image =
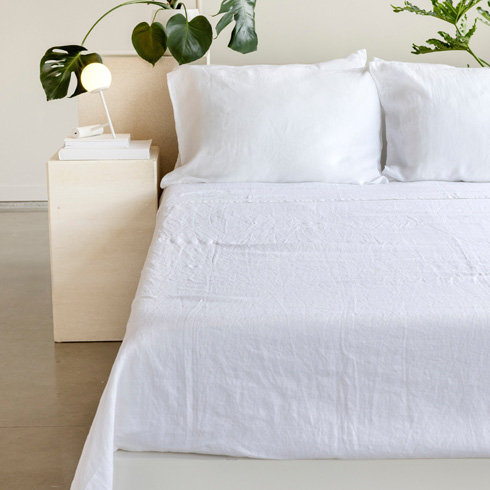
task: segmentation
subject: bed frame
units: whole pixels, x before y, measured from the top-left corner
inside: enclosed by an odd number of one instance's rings
[[[369,461],[329,460],[301,460],[289,461],[259,460],[211,456],[156,453],[139,453],[118,451],[115,456],[114,473],[114,490],[311,490],[485,490],[490,487],[490,460],[485,459],[437,460],[373,460]]]
[[[115,455],[114,472],[114,490],[327,490],[486,490],[490,488],[490,459],[349,461],[326,460],[279,461],[183,454],[142,453],[118,451]],[[113,73],[113,85],[105,94],[113,119],[116,130],[121,133],[130,133],[134,139],[153,139],[153,143],[161,148],[162,169],[164,173],[173,169],[178,153],[173,113],[165,80],[166,74],[178,66],[173,58],[163,57],[154,68],[134,55],[106,55],[102,57]],[[105,120],[102,106],[96,95],[85,94],[79,98],[79,125],[97,124]]]

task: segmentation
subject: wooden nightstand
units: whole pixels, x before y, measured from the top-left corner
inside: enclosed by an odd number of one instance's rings
[[[152,147],[150,160],[60,161],[56,155],[47,163],[48,177],[50,235],[54,336],[55,342],[102,341],[114,341],[123,339],[131,306],[154,230],[159,197],[159,185],[161,177],[158,147]]]

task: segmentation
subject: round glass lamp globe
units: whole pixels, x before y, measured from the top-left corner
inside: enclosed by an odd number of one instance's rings
[[[89,92],[99,92],[107,89],[110,87],[112,80],[112,76],[110,71],[104,64],[100,63],[91,63],[84,68],[81,75],[81,82],[84,88]]]

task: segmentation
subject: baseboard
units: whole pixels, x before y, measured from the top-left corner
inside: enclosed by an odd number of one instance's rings
[[[47,211],[48,207],[47,201],[32,201],[22,202],[18,201],[8,202],[2,201],[4,202],[0,202],[0,212],[11,211]]]
[[[46,185],[0,185],[0,202],[28,202],[47,201],[47,189]]]
[[[114,456],[114,490],[159,490],[166,487],[175,490],[296,490],[300,489],[315,490],[333,489],[338,490],[488,490],[490,478],[490,459],[406,460],[302,460],[282,461],[191,455],[174,455],[158,453],[126,453],[118,450]]]

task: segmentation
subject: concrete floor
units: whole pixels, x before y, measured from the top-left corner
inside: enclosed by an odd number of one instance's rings
[[[13,490],[69,489],[80,454],[112,365],[120,344],[114,343],[54,344],[52,332],[48,229],[47,210],[33,211],[0,211],[0,490]]]

